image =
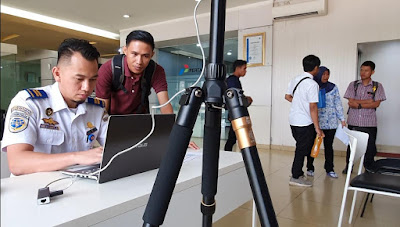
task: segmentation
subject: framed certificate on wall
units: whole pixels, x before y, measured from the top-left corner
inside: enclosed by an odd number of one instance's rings
[[[243,40],[244,41],[243,46],[243,57],[247,62],[249,67],[256,66],[262,66],[266,63],[264,58],[265,54],[265,32],[263,33],[257,33],[244,35]]]

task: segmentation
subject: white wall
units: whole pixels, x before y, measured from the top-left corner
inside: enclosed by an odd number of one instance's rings
[[[235,31],[242,29],[272,25],[272,15],[271,11],[272,7],[272,0],[259,3],[251,4],[243,6],[227,9],[226,16],[226,22],[225,31]],[[126,36],[132,31],[138,29],[146,30],[152,34],[156,42],[177,39],[196,36],[196,31],[194,25],[193,16],[189,17],[179,18],[173,20],[126,29],[120,31],[120,45],[124,47]],[[210,13],[205,14],[199,14],[197,17],[200,35],[209,34],[210,28]],[[201,4],[208,4],[207,1]]]
[[[52,73],[52,69],[57,63],[57,57],[52,57],[50,58],[46,58],[40,59],[41,65],[41,85],[44,86],[50,85],[54,83],[55,81],[55,80]]]
[[[246,76],[241,79],[244,91],[246,95],[252,96],[254,101],[249,110],[253,125],[253,130],[258,144],[270,144],[270,138],[271,95],[272,60],[272,0],[259,3],[253,4],[227,9],[225,31],[238,31],[238,58],[243,59],[243,35],[248,34],[262,32],[266,32],[266,48],[265,52],[266,62],[265,66],[248,68]],[[133,30],[140,29],[148,31],[153,35],[156,42],[192,37],[196,35],[193,19],[192,17],[186,17],[160,23],[127,29],[120,31],[120,43],[122,47],[125,43],[126,36]],[[198,22],[200,30],[200,35],[209,34],[210,26],[210,14],[198,15]],[[174,94],[169,94],[170,97]]]
[[[342,97],[348,84],[356,78],[357,68],[357,43],[396,39],[400,39],[400,2],[396,0],[386,0],[382,1],[370,0],[329,0],[328,5],[328,15],[324,16],[274,22],[273,43],[272,104],[272,144],[277,145],[294,146],[295,142],[292,137],[288,121],[290,103],[284,100],[284,94],[291,79],[302,71],[302,58],[309,54],[314,54],[320,57],[322,64],[331,69],[331,81],[338,85]],[[342,100],[346,111],[348,103]]]
[[[400,97],[398,94],[398,85],[400,81],[400,72],[397,65],[400,63],[400,40],[391,41],[368,43],[359,44],[359,48],[362,52],[359,64],[367,60],[372,60],[376,65],[375,72],[372,77],[372,79],[381,83],[385,90],[387,100],[381,103],[380,107],[377,109],[378,129],[377,144],[381,144],[391,146],[396,146],[400,147],[400,141],[398,138],[398,130],[400,127],[400,121],[398,118],[400,111]]]
[[[271,109],[271,93],[272,71],[272,26],[265,26],[261,27],[238,30],[238,58],[245,59],[243,55],[243,36],[247,34],[262,33],[266,33],[265,42],[265,65],[256,67],[248,67],[247,72],[245,77],[241,78],[242,87],[245,95],[252,97],[253,101],[252,105],[248,108],[253,124],[253,129],[256,139],[257,144],[270,144],[271,130],[270,131]]]
[[[1,56],[4,56],[12,54],[17,54],[17,46],[12,44],[2,43],[0,45],[1,45],[0,50],[1,48]]]

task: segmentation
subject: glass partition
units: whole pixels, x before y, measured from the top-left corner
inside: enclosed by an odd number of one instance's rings
[[[15,79],[17,74],[16,69],[16,55],[14,54],[10,54],[12,55],[1,56],[1,109],[2,111],[6,111],[11,100],[15,95],[16,93],[16,86]]]
[[[40,75],[41,71],[40,60],[29,61],[25,62],[16,62],[16,55],[1,56],[1,110],[7,110],[11,100],[19,91],[28,88],[33,88],[41,86],[41,79]]]
[[[166,47],[158,49],[158,53],[157,62],[165,69],[168,85],[168,91],[170,98],[176,93],[192,85],[198,78],[202,69],[202,58],[200,49],[194,42],[193,44],[181,45]],[[227,67],[227,75],[232,74],[232,64],[237,58],[237,38],[233,38],[225,40],[224,55],[224,62]],[[204,103],[200,110],[193,132],[193,137],[203,137],[204,119],[205,116]],[[230,125],[230,123],[227,118],[227,111],[223,110],[221,125],[221,138],[226,139],[229,128],[225,128]],[[180,106],[179,104],[180,96],[171,101],[171,103],[175,113],[177,113]],[[206,65],[208,62],[208,56],[209,52],[208,43],[202,43],[206,57]],[[204,75],[200,82],[200,83],[195,86],[202,87],[204,80]]]

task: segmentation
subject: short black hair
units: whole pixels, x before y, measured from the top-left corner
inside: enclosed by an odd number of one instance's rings
[[[241,60],[235,60],[233,64],[233,71],[235,71],[237,67],[240,67],[247,64],[247,61]]]
[[[303,68],[305,72],[311,72],[315,67],[319,67],[321,63],[319,58],[317,56],[313,55],[309,55],[305,57],[304,57],[302,62],[303,64]]]
[[[126,45],[127,47],[130,43],[131,42],[135,40],[144,42],[145,43],[149,44],[152,48],[153,51],[155,47],[154,40],[153,36],[148,32],[143,30],[135,30],[131,32],[130,32],[127,37],[126,40]]]
[[[371,61],[365,61],[364,64],[363,62],[361,66],[369,66],[373,72],[375,69],[375,63]]]
[[[70,39],[65,39],[60,45],[58,49],[58,55],[57,64],[59,63],[60,59],[65,58],[71,58],[71,57],[74,53],[75,52],[79,52],[86,60],[91,61],[96,60],[98,63],[98,59],[100,55],[100,54],[94,46],[90,44],[87,40],[72,38],[68,38]]]

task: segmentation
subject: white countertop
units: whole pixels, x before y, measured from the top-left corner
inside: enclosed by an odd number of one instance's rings
[[[76,181],[71,187],[64,191],[63,195],[51,198],[50,204],[42,205],[37,205],[37,195],[38,189],[43,187],[52,181],[66,176],[58,172],[54,172],[38,173],[3,179],[1,181],[1,226],[54,226],[58,225],[73,226],[86,226],[98,223],[117,216],[126,212],[145,206],[151,192],[158,169],[106,183],[100,184],[93,180],[87,179],[81,179]],[[184,163],[180,172],[174,192],[174,194],[179,192],[201,184],[201,166],[202,157],[199,156]],[[244,169],[244,164],[240,153],[226,152],[220,151],[219,174],[220,177],[240,169]],[[65,180],[50,186],[51,191],[61,189],[69,184],[70,180]],[[197,197],[201,200],[201,193]],[[245,196],[251,198],[250,194]]]

